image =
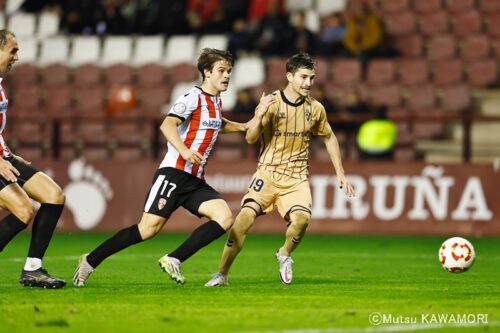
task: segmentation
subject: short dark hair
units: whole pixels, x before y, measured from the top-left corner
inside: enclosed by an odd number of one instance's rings
[[[315,63],[311,56],[307,53],[303,52],[301,52],[292,56],[287,60],[286,67],[286,72],[294,74],[298,69],[303,68],[309,69],[311,70],[315,69]]]
[[[198,70],[201,74],[203,79],[205,79],[204,70],[212,70],[215,63],[219,61],[227,61],[232,67],[234,64],[234,59],[231,53],[227,51],[217,49],[209,48],[204,48],[201,52],[200,57],[199,55],[197,66]]]
[[[0,32],[0,49],[3,49],[7,43],[8,37],[10,36],[15,37],[15,34],[10,31],[6,29],[1,29]]]

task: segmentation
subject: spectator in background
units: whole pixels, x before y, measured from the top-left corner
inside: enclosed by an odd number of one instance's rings
[[[63,32],[73,34],[91,34],[96,33],[99,22],[103,19],[104,15],[101,4],[99,0],[69,0],[63,2],[61,23],[60,24],[60,30]]]
[[[197,32],[202,32],[202,28],[206,25],[211,22],[216,14],[217,10],[221,7],[221,0],[187,0],[187,8],[186,17],[190,27],[192,31]]]
[[[385,159],[392,159],[397,136],[397,126],[390,120],[386,119],[386,107],[380,107],[376,110],[374,118],[365,122],[361,125],[357,134],[357,144],[359,151],[359,155],[360,159],[374,159],[378,160]]]
[[[189,33],[189,25],[185,14],[186,10],[186,4],[185,0],[169,0],[167,1],[159,1],[160,6],[158,12],[160,24],[160,28],[162,32],[168,35],[176,35]]]
[[[229,36],[228,41],[228,46],[227,50],[237,58],[243,54],[248,53],[252,51],[252,37],[248,29],[247,22],[243,19],[238,19],[233,22],[233,29]]]
[[[333,103],[327,98],[325,90],[325,86],[322,84],[314,84],[312,92],[312,96],[324,106],[325,110],[327,113],[331,113],[335,112],[335,107]]]
[[[249,114],[253,115],[256,107],[257,107],[257,104],[253,98],[251,92],[251,90],[247,88],[248,89],[243,89],[238,91],[237,94],[237,100],[235,105],[233,109],[233,112],[244,114]]]
[[[325,56],[336,56],[345,54],[345,50],[343,42],[346,33],[346,29],[344,21],[340,13],[333,13],[326,16],[322,19],[322,27],[318,37],[317,46],[317,51],[318,55]]]
[[[279,14],[284,15],[286,12],[284,4],[284,0],[249,0],[248,13],[248,18],[250,25],[255,25],[264,17],[268,14],[268,9],[270,5],[276,6]]]
[[[354,56],[361,60],[364,69],[365,69],[369,59],[380,56],[381,51],[384,41],[384,34],[382,22],[379,16],[374,13],[362,0],[354,0],[349,2],[348,15],[346,26],[346,33],[344,39],[344,46],[349,56]],[[367,72],[363,70],[363,73]]]
[[[256,48],[263,57],[284,55],[285,47],[291,43],[291,28],[288,22],[288,16],[280,13],[280,0],[270,0],[268,4],[268,12],[260,21],[257,26],[254,39]]]
[[[291,55],[296,53],[305,52],[314,55],[315,51],[316,38],[314,34],[306,27],[306,16],[304,12],[298,12],[300,13],[295,13],[292,19],[293,23],[291,34],[291,43],[287,45],[287,50],[286,55]]]

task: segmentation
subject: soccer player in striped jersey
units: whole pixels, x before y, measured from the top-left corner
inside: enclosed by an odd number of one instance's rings
[[[185,279],[180,270],[181,264],[200,249],[223,235],[232,225],[234,220],[228,204],[221,198],[220,194],[207,184],[204,179],[206,164],[219,132],[234,132],[246,130],[246,124],[233,123],[222,117],[222,109],[220,93],[227,90],[233,65],[233,58],[229,52],[215,49],[203,49],[199,57],[197,67],[202,76],[202,85],[194,87],[176,100],[160,128],[168,142],[168,150],[153,178],[152,185],[146,198],[143,214],[139,223],[120,231],[88,254],[82,255],[73,277],[74,286],[83,286],[89,276],[102,261],[111,255],[127,247],[152,237],[158,233],[174,211],[181,206],[200,217],[206,217],[210,220],[199,227],[175,250],[159,259],[159,265],[173,280],[180,284],[184,283]]]
[[[288,223],[284,245],[277,251],[276,256],[279,263],[279,275],[283,284],[290,284],[292,280],[292,262],[291,254],[302,240],[311,217],[312,200],[309,179],[309,166],[308,161],[311,136],[319,136],[323,140],[335,169],[339,185],[349,197],[354,195],[354,190],[345,177],[338,142],[327,120],[325,109],[319,102],[310,96],[315,74],[315,63],[307,53],[299,53],[288,59],[286,66],[286,75],[288,83],[285,89],[276,91],[269,95],[263,95],[255,111],[255,115],[249,123],[246,138],[249,143],[253,143],[260,139],[261,146],[257,169],[246,194],[242,200],[242,207],[228,236],[219,267],[219,271],[206,283],[206,287],[227,285],[228,281],[227,277],[230,267],[243,245],[247,232],[259,215],[269,212],[276,206],[280,214]]]
[[[6,118],[8,99],[4,90],[1,85],[2,78],[7,74],[18,59],[18,53],[19,47],[15,35],[10,31],[3,29],[0,34],[0,157],[0,206],[10,212],[0,223],[0,253],[16,234],[25,229],[34,216],[31,240],[27,259],[19,281],[23,286],[57,289],[65,286],[65,281],[52,277],[42,266],[42,259],[49,244],[55,228],[63,209],[65,198],[61,188],[49,177],[44,173],[38,170],[21,157],[12,153],[8,147],[2,135],[6,124]],[[30,199],[37,201],[41,204],[37,213]]]

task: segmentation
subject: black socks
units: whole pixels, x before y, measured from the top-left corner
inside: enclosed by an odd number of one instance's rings
[[[173,257],[178,259],[182,262],[186,260],[199,250],[213,241],[217,239],[225,233],[225,231],[216,221],[210,220],[194,230],[187,240],[183,242],[180,246],[168,255],[169,257]]]
[[[28,226],[24,223],[18,218],[13,214],[8,214],[0,223],[0,252],[2,252],[4,248],[10,241],[16,235]]]
[[[50,242],[54,231],[63,209],[64,205],[62,204],[56,204],[42,203],[34,219],[32,230],[32,236],[28,256],[29,257],[42,259]]]

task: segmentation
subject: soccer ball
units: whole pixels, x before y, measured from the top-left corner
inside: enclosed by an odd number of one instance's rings
[[[463,238],[459,237],[453,237],[446,240],[441,246],[439,252],[439,259],[444,269],[450,272],[455,273],[459,273],[467,271],[472,265],[475,259],[475,252],[473,247],[471,243],[467,240]]]

